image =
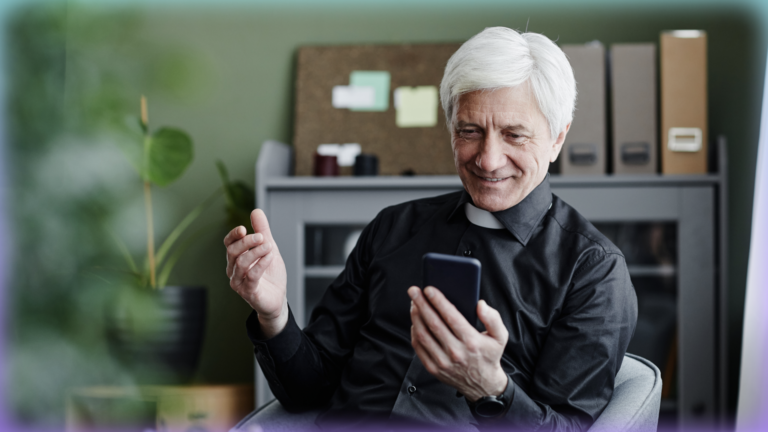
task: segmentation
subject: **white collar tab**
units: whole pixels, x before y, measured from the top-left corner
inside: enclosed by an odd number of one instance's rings
[[[465,213],[468,219],[472,224],[486,228],[493,229],[503,229],[505,228],[497,218],[491,213],[485,210],[476,207],[470,203],[465,203]]]

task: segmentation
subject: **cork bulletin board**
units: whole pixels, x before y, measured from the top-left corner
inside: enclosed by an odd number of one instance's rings
[[[393,90],[402,86],[439,86],[448,60],[461,44],[425,44],[420,45],[375,45],[357,46],[303,47],[298,50],[294,133],[295,175],[307,176],[312,174],[313,156],[319,144],[332,143],[360,143],[363,153],[373,153],[379,157],[380,175],[399,175],[408,169],[419,175],[437,175],[456,174],[450,144],[450,135],[446,127],[443,109],[438,107],[437,125],[430,127],[397,127]],[[389,108],[385,111],[357,111],[335,108],[332,104],[333,87],[349,85],[351,71],[389,71],[391,78],[389,92]]]

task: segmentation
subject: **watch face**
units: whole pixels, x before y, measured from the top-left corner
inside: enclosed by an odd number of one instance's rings
[[[487,417],[491,418],[497,416],[503,412],[505,408],[505,404],[501,401],[494,397],[486,397],[477,402],[475,409],[476,414],[482,417]]]

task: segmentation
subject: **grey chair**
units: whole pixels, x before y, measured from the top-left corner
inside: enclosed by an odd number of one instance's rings
[[[659,369],[651,362],[638,356],[627,354],[616,377],[612,399],[590,429],[590,432],[614,431],[655,432],[657,429],[661,397],[661,375]],[[314,422],[317,416],[317,411],[298,414],[290,414],[274,399],[264,406],[250,414],[231,430],[242,431],[259,430],[254,426],[258,426],[265,432],[282,432],[319,430]]]
[[[661,398],[662,379],[659,369],[651,362],[641,357],[631,354],[626,354],[619,372],[616,377],[613,396],[603,412],[597,419],[591,428],[589,432],[616,431],[653,432],[657,430]]]

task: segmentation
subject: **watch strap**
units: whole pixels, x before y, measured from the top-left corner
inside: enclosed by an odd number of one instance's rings
[[[467,401],[470,409],[474,417],[479,420],[491,420],[499,418],[505,415],[511,405],[512,399],[514,396],[515,384],[507,374],[507,386],[502,394],[498,396],[488,396],[481,398],[474,402]]]

